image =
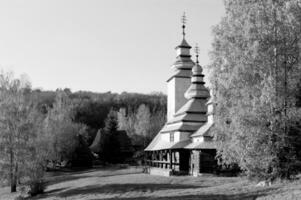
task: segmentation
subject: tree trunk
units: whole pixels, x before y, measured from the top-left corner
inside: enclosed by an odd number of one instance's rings
[[[11,193],[16,192],[16,186],[17,188],[16,180],[17,182],[16,178],[16,174],[13,172],[15,172],[14,165],[14,156],[12,148],[11,147],[10,154],[10,179]]]

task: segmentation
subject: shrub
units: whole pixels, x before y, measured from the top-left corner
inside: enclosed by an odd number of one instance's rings
[[[44,181],[45,180],[40,179],[42,180],[34,180],[30,181],[29,186],[30,189],[28,193],[29,193],[30,196],[36,196],[36,195],[44,193],[45,188],[46,190],[46,185]]]

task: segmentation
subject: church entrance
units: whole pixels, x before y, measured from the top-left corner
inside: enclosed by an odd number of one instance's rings
[[[189,169],[189,165],[190,155],[190,151],[188,150],[181,149],[183,150],[179,150],[180,157],[179,168],[180,172],[184,173],[183,174],[187,173],[188,175]]]
[[[201,150],[203,151],[199,152],[199,173],[211,173],[215,171],[217,164],[217,162],[215,158],[216,154],[216,150]]]

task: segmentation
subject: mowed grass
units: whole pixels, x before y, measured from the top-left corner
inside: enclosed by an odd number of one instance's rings
[[[269,187],[256,187],[256,183],[250,182],[244,178],[238,177],[220,177],[209,175],[198,177],[183,176],[173,177],[167,177],[155,176],[141,173],[141,168],[132,168],[125,169],[109,168],[95,169],[78,172],[64,172],[48,174],[48,185],[45,194],[29,199],[60,200],[74,200],[78,199],[82,200],[115,199],[133,200],[156,199],[161,200],[165,199],[180,200],[218,200],[227,199],[231,200],[235,199],[239,200],[268,199],[274,200],[295,199],[301,199],[301,180],[296,180],[292,182],[280,183],[274,184]],[[13,199],[20,194],[10,195],[8,187],[0,189],[0,199],[6,200]]]

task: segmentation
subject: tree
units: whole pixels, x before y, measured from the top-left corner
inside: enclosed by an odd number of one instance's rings
[[[9,177],[11,189],[11,192],[16,192],[17,182],[19,171],[18,169],[21,164],[24,163],[29,149],[28,143],[31,137],[32,137],[31,124],[32,123],[28,117],[33,108],[32,103],[30,100],[31,88],[30,84],[27,80],[14,78],[13,73],[6,73],[2,72],[0,75],[0,147],[1,161],[3,172],[9,172]]]
[[[151,114],[149,109],[146,105],[142,104],[141,104],[138,109],[137,113],[136,114],[136,122],[137,122],[134,127],[135,127],[135,132],[137,136],[135,137],[141,137],[143,141],[143,148],[147,147],[146,146],[146,138],[149,138],[150,136],[150,131],[151,125],[150,127],[151,121]]]
[[[59,162],[64,160],[71,161],[76,149],[79,145],[79,135],[85,136],[86,132],[86,126],[82,124],[76,123],[73,121],[74,115],[74,108],[72,102],[69,98],[64,91],[59,90],[57,93],[56,99],[52,109],[49,109],[47,116],[44,122],[44,131],[46,132],[45,137],[47,136],[49,139],[49,143],[48,148],[50,152],[49,156],[49,160]]]
[[[166,121],[166,110],[164,109],[156,112],[151,115],[150,124],[150,134],[148,138],[147,139],[147,144],[157,135],[164,125]]]
[[[209,67],[209,73],[210,85],[216,105],[215,128],[216,137],[220,144],[219,155],[223,164],[239,163],[240,167],[251,177],[257,177],[266,179],[278,177],[289,177],[296,163],[297,150],[290,140],[298,134],[300,138],[300,132],[291,133],[295,126],[294,119],[296,107],[296,86],[301,76],[300,57],[301,10],[300,1],[294,0],[243,1],[235,0],[225,0],[226,14],[220,23],[214,29],[214,36],[213,49],[211,53],[212,62]]]
[[[41,113],[39,109],[37,104],[35,104],[35,108],[29,113],[28,118],[30,122],[30,130],[33,135],[29,140],[27,145],[28,149],[27,154],[23,158],[25,163],[22,163],[22,167],[19,172],[29,179],[25,182],[29,185],[30,190],[29,191],[29,195],[34,196],[38,194],[43,193],[46,186],[46,184],[44,180],[44,176],[47,165],[47,161],[49,156],[49,145],[50,140],[49,139],[43,130],[43,122],[45,118],[45,115]]]
[[[108,115],[106,120],[105,121],[105,125],[104,129],[99,130],[98,137],[99,137],[99,141],[95,141],[95,142],[99,142],[99,151],[100,157],[103,161],[111,163],[116,163],[119,161],[118,158],[120,155],[120,144],[118,140],[118,133],[117,128],[118,130],[117,112],[113,110],[111,110]]]
[[[128,133],[131,138],[134,145],[137,146],[141,146],[143,150],[146,145],[150,142],[161,129],[166,121],[166,110],[163,108],[164,102],[163,105],[154,106],[151,112],[148,106],[142,103],[138,108],[137,112],[135,113],[130,112],[126,113],[126,109],[121,109],[118,113],[118,124],[120,130],[124,130]]]

